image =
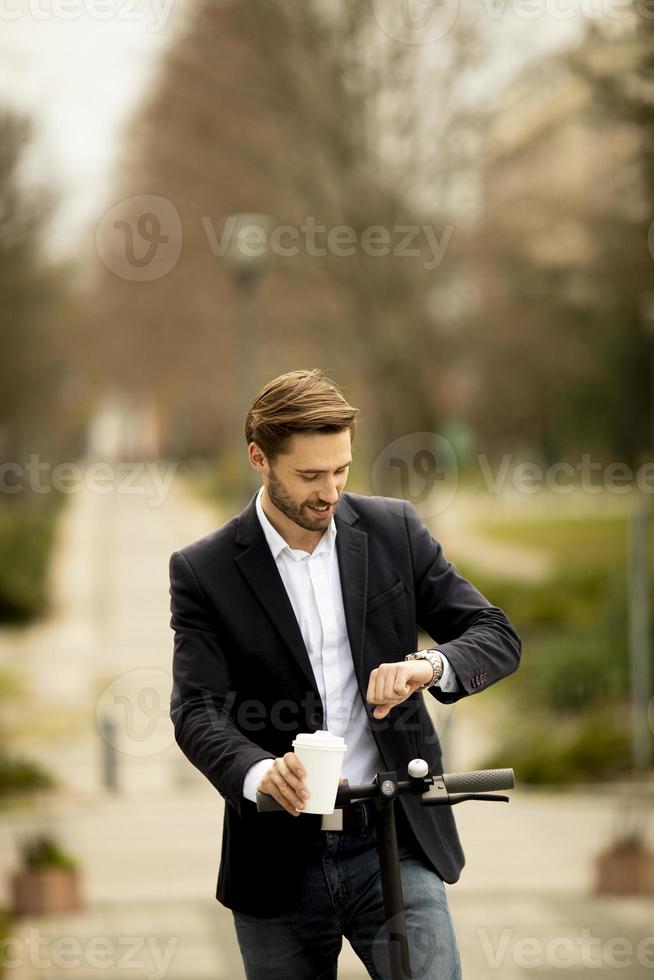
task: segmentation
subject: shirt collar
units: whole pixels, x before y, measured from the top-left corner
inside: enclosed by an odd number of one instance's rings
[[[275,561],[284,550],[296,560],[303,560],[308,553],[299,549],[291,549],[285,540],[274,527],[266,516],[261,503],[261,498],[264,487],[262,486],[257,493],[255,502],[257,515],[272,554]],[[336,530],[336,525],[332,514],[329,525],[318,544],[309,557],[313,557],[324,552],[331,553],[335,544]]]

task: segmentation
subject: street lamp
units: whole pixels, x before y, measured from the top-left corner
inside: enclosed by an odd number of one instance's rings
[[[257,290],[269,258],[269,236],[272,220],[268,215],[253,213],[240,213],[228,216],[225,226],[227,244],[224,255],[226,266],[238,292],[237,309],[237,331],[238,349],[240,353],[239,380],[245,388],[260,383],[259,366],[260,327],[257,314]]]
[[[239,213],[228,216],[225,225],[227,244],[224,255],[226,266],[237,291],[236,335],[237,361],[236,407],[238,412],[238,430],[242,428],[251,397],[263,382],[263,366],[261,354],[261,329],[257,299],[258,287],[267,266],[269,258],[269,236],[272,225],[272,217],[258,213]],[[258,484],[255,473],[246,465],[241,490],[249,494]]]

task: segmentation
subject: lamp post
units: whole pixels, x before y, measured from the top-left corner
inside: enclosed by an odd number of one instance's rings
[[[649,421],[650,451],[654,451],[654,291],[643,291],[640,295],[640,316],[642,327],[649,344]]]
[[[234,284],[237,293],[236,334],[237,359],[236,364],[236,389],[238,393],[235,402],[238,413],[238,430],[242,428],[251,395],[263,382],[263,366],[261,354],[261,326],[257,298],[258,288],[269,259],[269,234],[272,224],[271,216],[258,213],[238,213],[228,217],[226,222],[227,244],[224,255],[226,266]],[[254,472],[246,464],[243,470],[243,480],[237,480],[239,490],[250,494],[258,485]]]
[[[651,693],[649,579],[649,559],[650,507],[644,502],[637,502],[630,513],[628,546],[629,572],[629,634],[632,728],[632,755],[634,768],[641,771],[648,769],[651,763],[651,735],[649,714]],[[646,291],[640,295],[640,313],[642,326],[650,345],[649,369],[650,373],[650,398],[649,415],[650,427],[649,452],[654,451],[654,292]]]

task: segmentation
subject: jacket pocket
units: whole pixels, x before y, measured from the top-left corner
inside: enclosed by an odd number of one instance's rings
[[[384,607],[397,598],[405,592],[405,586],[403,581],[399,579],[393,586],[381,593],[369,599],[367,603],[367,616],[379,609]]]

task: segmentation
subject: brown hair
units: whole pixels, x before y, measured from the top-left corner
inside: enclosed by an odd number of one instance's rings
[[[318,369],[288,372],[268,382],[257,394],[247,413],[245,421],[245,437],[248,444],[254,440],[268,458],[273,460],[283,449],[285,440],[295,433],[306,432],[336,432],[349,429],[353,440],[355,435],[355,419],[359,410],[348,403],[335,383]]]

